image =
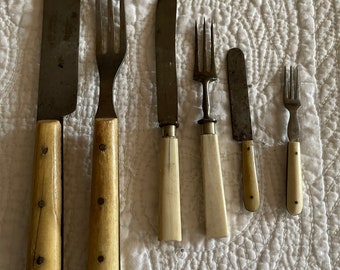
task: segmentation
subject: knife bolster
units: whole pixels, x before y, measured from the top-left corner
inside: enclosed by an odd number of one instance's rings
[[[211,121],[209,122],[205,122],[199,125],[201,125],[201,134],[216,134],[216,120],[215,122]]]
[[[61,230],[62,198],[61,160],[62,146],[62,130],[61,123],[56,120],[38,120],[36,129],[35,158],[34,174],[32,196],[30,233],[28,246],[27,269],[61,269]]]
[[[163,138],[164,137],[176,137],[176,126],[174,125],[169,125],[162,127]]]
[[[173,240],[178,241],[182,241],[181,222],[180,195],[179,170],[178,147],[178,141],[173,132],[175,131],[174,126],[167,129],[169,130],[163,130],[163,134],[165,133],[173,136],[165,136],[161,138],[160,155],[161,153],[160,162],[160,180],[159,203],[159,226],[158,239],[161,241],[169,241]]]

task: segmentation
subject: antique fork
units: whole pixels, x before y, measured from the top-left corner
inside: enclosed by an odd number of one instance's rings
[[[92,179],[91,190],[90,228],[89,243],[88,269],[120,269],[119,256],[119,192],[118,169],[118,121],[113,102],[113,86],[115,77],[124,58],[126,50],[126,30],[124,1],[120,0],[120,11],[119,48],[115,49],[115,32],[112,0],[96,0],[96,57],[99,75],[100,85],[99,105],[95,118],[93,149]]]
[[[288,137],[289,139],[287,153],[287,209],[290,214],[295,215],[301,213],[303,206],[302,181],[301,168],[300,146],[299,137],[299,124],[297,116],[297,112],[301,105],[300,100],[298,76],[298,68],[294,68],[291,66],[288,71],[285,66],[284,91],[284,105],[288,110],[290,114],[288,125]]]
[[[206,23],[204,18],[203,29],[202,64],[201,69],[199,66],[199,58],[198,37],[197,22],[195,22],[195,59],[193,80],[202,83],[203,87],[203,99],[202,103],[203,113],[203,118],[197,122],[201,125],[201,152],[202,164],[203,184],[205,207],[206,233],[208,237],[227,237],[227,221],[225,200],[220,159],[219,147],[215,124],[217,121],[210,116],[210,103],[208,91],[209,83],[217,79],[214,56],[214,46],[213,25],[211,22],[210,33],[210,69],[208,68],[207,59],[207,51],[208,44],[206,38]]]

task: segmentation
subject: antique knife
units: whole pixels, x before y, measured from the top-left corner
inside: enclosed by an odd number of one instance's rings
[[[178,141],[176,135],[176,128],[178,127],[177,88],[176,63],[175,37],[176,31],[176,15],[177,5],[176,1],[170,0],[158,0],[156,11],[156,24],[155,35],[156,57],[156,72],[157,94],[158,120],[163,133],[160,149],[161,153],[160,164],[160,182],[159,205],[159,232],[158,236],[159,240],[175,240],[182,241],[181,224],[180,199],[179,169],[178,150]]]
[[[43,15],[40,72],[39,80],[38,103],[35,150],[35,161],[32,198],[30,232],[28,247],[27,269],[62,269],[62,155],[62,124],[63,116],[75,110],[76,104],[78,77],[79,18],[80,0],[44,0],[43,5]]]
[[[248,95],[248,89],[244,56],[243,52],[237,48],[233,48],[227,52],[227,71],[230,102],[232,124],[233,138],[238,141],[242,141],[242,156],[243,178],[244,191],[243,196],[245,208],[250,211],[256,211],[259,207],[260,202],[256,171],[255,163],[254,150],[252,131]]]

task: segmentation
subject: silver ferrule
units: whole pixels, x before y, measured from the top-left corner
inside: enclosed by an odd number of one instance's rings
[[[201,134],[216,134],[216,130],[215,123],[213,122],[205,122],[207,123],[201,124]]]
[[[163,132],[162,136],[165,137],[176,137],[176,126],[174,125],[168,125],[163,127],[162,128],[162,132]]]

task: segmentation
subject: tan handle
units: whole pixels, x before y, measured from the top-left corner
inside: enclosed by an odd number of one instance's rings
[[[254,145],[252,139],[247,141],[243,141],[242,144],[243,166],[243,174],[244,196],[244,202],[245,208],[249,211],[253,212],[258,210],[260,202],[258,184],[256,170],[254,151]]]
[[[119,192],[118,169],[118,121],[115,117],[108,119],[95,119],[95,125],[93,147],[93,159],[91,193],[90,218],[89,248],[88,265],[88,270],[97,269],[119,269]]]
[[[225,200],[221,166],[218,140],[218,136],[215,134],[201,134],[201,147],[203,178],[204,199],[205,207],[206,233],[208,237],[226,237],[228,233],[227,230],[227,220]]]
[[[302,182],[301,168],[300,147],[300,142],[288,142],[287,169],[287,209],[290,214],[295,215],[300,214],[302,210],[303,206]]]
[[[34,180],[32,194],[32,203],[30,233],[28,247],[27,269],[49,269],[47,270],[61,269],[61,226],[62,204],[62,198],[61,165],[62,135],[60,122],[55,120],[42,120],[37,122],[36,134],[35,155]]]
[[[164,240],[165,241],[173,240],[180,241],[182,240],[181,223],[180,198],[179,168],[178,151],[178,141],[176,137],[163,137],[161,140],[161,149],[160,172],[160,182],[159,205],[159,232],[158,237],[160,241]]]

